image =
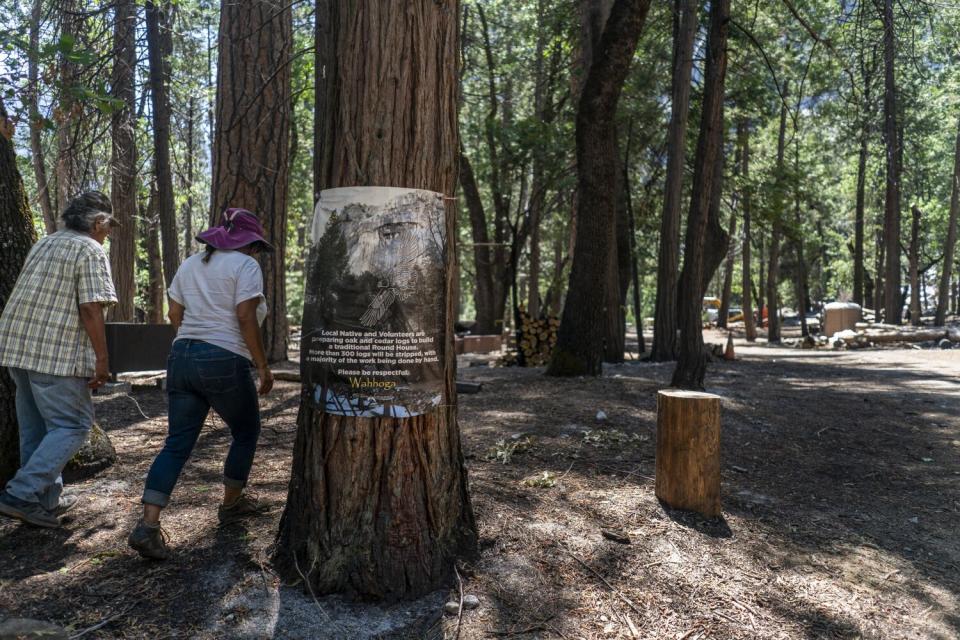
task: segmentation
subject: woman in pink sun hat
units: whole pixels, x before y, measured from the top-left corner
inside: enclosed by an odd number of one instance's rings
[[[159,525],[161,510],[167,506],[182,469],[192,451],[211,407],[230,428],[232,440],[223,468],[224,498],[217,514],[222,524],[264,511],[263,505],[243,491],[251,470],[260,431],[259,395],[267,394],[273,386],[273,375],[267,364],[260,328],[266,314],[262,270],[254,256],[261,252],[274,252],[274,247],[265,239],[262,225],[254,213],[237,207],[224,210],[219,224],[196,236],[205,250],[188,258],[179,268],[169,288],[169,318],[178,331],[168,361],[167,377],[168,409],[168,437],[147,474],[143,496],[144,514],[128,537],[128,544],[146,558],[165,559],[171,555]],[[253,369],[259,376],[259,390],[254,382]]]

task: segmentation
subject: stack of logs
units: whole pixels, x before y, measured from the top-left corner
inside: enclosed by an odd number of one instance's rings
[[[556,345],[558,337],[559,319],[553,316],[546,316],[542,315],[538,318],[534,318],[529,315],[522,304],[518,308],[516,340],[517,352],[517,365],[522,366],[543,366],[547,364]]]

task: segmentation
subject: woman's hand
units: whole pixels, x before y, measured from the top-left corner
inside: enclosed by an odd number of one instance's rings
[[[263,365],[262,367],[258,367],[257,370],[260,381],[258,392],[261,396],[268,394],[272,389],[274,382],[274,376],[269,366]]]

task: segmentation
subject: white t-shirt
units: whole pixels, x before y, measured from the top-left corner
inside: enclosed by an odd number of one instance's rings
[[[266,303],[263,294],[263,278],[261,268],[255,259],[241,252],[224,250],[216,250],[207,263],[203,262],[204,252],[193,255],[183,262],[170,285],[168,292],[169,297],[185,307],[184,317],[175,339],[197,339],[213,344],[249,359],[252,357],[242,337],[236,311],[237,305],[254,298],[260,298],[257,310],[257,322],[262,323],[267,313]]]

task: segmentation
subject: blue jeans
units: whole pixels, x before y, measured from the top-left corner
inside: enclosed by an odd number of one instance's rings
[[[257,391],[252,374],[252,364],[248,359],[222,348],[199,340],[182,339],[174,342],[168,361],[167,375],[168,409],[168,434],[163,448],[154,461],[147,475],[142,502],[163,507],[167,505],[180,474],[195,445],[210,408],[214,409],[230,429],[232,440],[224,466],[224,485],[241,488],[245,486],[252,466],[261,426]]]
[[[16,410],[19,428],[20,452],[20,468],[6,486],[6,493],[22,500],[38,503],[48,511],[57,507],[63,486],[61,472],[65,465],[84,444],[94,421],[94,412],[91,394],[86,378],[58,376],[9,367],[9,372],[16,385]]]

